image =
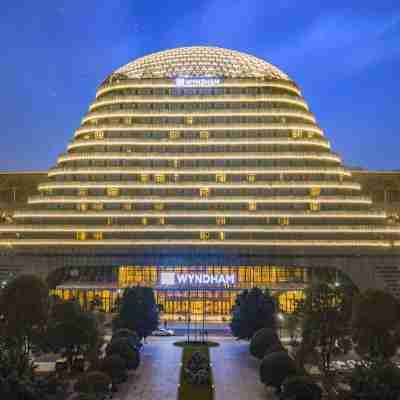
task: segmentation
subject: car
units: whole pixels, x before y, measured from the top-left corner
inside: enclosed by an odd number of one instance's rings
[[[173,330],[169,329],[159,328],[158,329],[152,332],[152,336],[173,336],[175,334]]]

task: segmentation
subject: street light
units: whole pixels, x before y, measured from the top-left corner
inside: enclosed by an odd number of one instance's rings
[[[284,314],[280,312],[277,315],[278,323],[279,335],[282,339],[282,326],[285,319]]]

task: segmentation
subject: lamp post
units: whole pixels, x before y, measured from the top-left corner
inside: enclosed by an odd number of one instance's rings
[[[277,315],[278,325],[278,330],[280,338],[282,339],[282,331],[283,325],[285,318],[283,313],[279,312]]]

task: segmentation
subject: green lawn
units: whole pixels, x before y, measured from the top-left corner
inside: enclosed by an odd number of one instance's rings
[[[202,385],[194,385],[188,382],[185,378],[184,369],[193,352],[198,351],[205,355],[209,361],[210,360],[209,351],[209,347],[206,345],[197,344],[195,345],[191,344],[183,346],[182,361],[182,365],[180,375],[180,386],[178,390],[178,400],[212,400],[214,394],[213,387],[212,373],[210,369],[210,380],[208,384]]]

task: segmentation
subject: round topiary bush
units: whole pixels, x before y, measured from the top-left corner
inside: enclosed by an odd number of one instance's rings
[[[98,371],[92,371],[81,375],[76,382],[73,389],[77,392],[82,393],[99,395],[103,394],[108,393],[111,382],[110,377],[106,374],[102,372]]]
[[[282,387],[281,400],[322,400],[322,390],[310,377],[306,376],[289,376],[283,383]]]
[[[129,329],[125,328],[120,328],[122,329],[118,329],[114,334],[113,332],[112,340],[110,341],[116,340],[122,338],[126,338],[132,346],[133,348],[137,348],[140,346],[141,342],[139,336],[133,331]]]
[[[251,340],[249,348],[251,354],[258,359],[262,359],[266,353],[267,349],[271,348],[283,350],[283,348],[281,344],[277,334],[275,330],[270,328],[263,328],[256,332]]]
[[[107,356],[112,355],[118,355],[124,360],[126,364],[126,368],[131,369],[135,369],[139,367],[140,361],[140,354],[138,350],[133,348],[132,347],[127,338],[120,338],[110,342],[106,349]]]
[[[273,386],[279,391],[284,380],[289,377],[296,374],[296,366],[292,358],[291,359],[287,352],[276,352],[268,354],[264,357],[261,363],[260,368],[260,376],[261,382],[268,386]]]
[[[117,354],[112,354],[102,359],[100,370],[110,376],[113,384],[118,384],[123,382],[127,379],[126,366],[126,361]]]

